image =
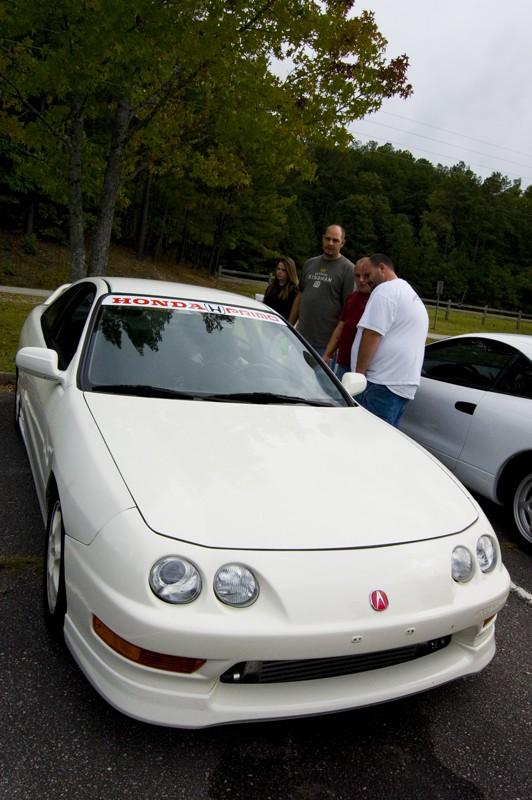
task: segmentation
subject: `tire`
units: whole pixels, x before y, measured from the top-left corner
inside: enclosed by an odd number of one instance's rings
[[[66,612],[66,599],[64,553],[65,534],[62,517],[61,503],[56,496],[51,506],[47,523],[44,559],[44,577],[43,594],[45,622],[55,639],[63,640],[64,619]]]
[[[532,472],[520,478],[514,485],[511,506],[514,527],[519,538],[518,540],[523,549],[532,552]]]
[[[21,401],[19,388],[19,384],[18,369],[16,370],[15,391],[15,401],[14,420],[14,424],[15,430],[18,436],[21,436],[20,417],[21,405]]]

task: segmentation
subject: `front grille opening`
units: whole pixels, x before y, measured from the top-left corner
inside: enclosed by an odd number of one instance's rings
[[[414,645],[364,654],[327,658],[275,661],[253,661],[241,662],[228,669],[220,678],[221,683],[242,684],[257,684],[302,681],[336,677],[374,670],[405,663],[431,654],[447,647],[451,640],[450,635]]]

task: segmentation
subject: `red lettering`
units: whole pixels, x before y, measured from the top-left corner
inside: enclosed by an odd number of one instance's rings
[[[157,307],[161,306],[162,307],[168,307],[168,300],[164,300],[154,299],[152,301],[152,306]]]
[[[177,301],[173,300],[175,301],[171,301],[171,306],[174,308],[186,308],[187,306],[187,304],[181,301]]]
[[[115,304],[127,304],[131,303],[131,298],[129,297],[113,297],[112,299],[112,303]]]
[[[139,305],[145,305],[150,303],[149,299],[136,297],[137,298],[133,298],[133,303]]]

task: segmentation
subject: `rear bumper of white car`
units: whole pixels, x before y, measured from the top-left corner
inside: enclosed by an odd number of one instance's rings
[[[391,547],[343,551],[228,551],[202,548],[156,535],[140,527],[135,512],[124,512],[87,547],[67,537],[66,552],[67,597],[66,642],[90,681],[109,703],[130,716],[156,724],[192,728],[234,722],[311,715],[374,704],[420,692],[484,668],[495,654],[494,616],[504,604],[509,590],[509,577],[502,564],[486,576],[479,571],[469,583],[461,586],[450,579],[450,553],[457,542],[473,549],[479,535],[486,532],[480,523],[458,536]],[[444,648],[404,663],[333,677],[273,683],[222,683],[220,676],[241,662],[328,659],[387,651],[450,636]],[[174,553],[191,559],[201,570],[205,589],[195,603],[176,607],[160,601],[149,589],[148,570],[157,558]],[[242,561],[255,571],[262,591],[255,605],[239,609],[223,606],[212,593],[212,577],[223,562]],[[206,660],[203,666],[190,676],[143,666],[114,651],[93,630],[94,615],[121,638],[151,652]],[[390,602],[387,611],[377,612],[371,608],[368,594],[375,589],[385,590]]]

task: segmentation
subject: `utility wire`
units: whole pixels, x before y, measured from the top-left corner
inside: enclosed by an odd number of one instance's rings
[[[465,134],[439,127],[422,121],[385,111],[381,109],[378,113],[393,117],[427,127],[440,131],[481,143],[486,145],[518,154],[523,155],[528,158],[532,158],[532,154],[511,148],[485,140],[469,136]]]
[[[446,160],[453,162],[453,157],[448,154],[441,154],[416,145],[415,149]],[[366,137],[368,141],[375,141],[375,136],[364,131],[358,129],[354,132],[355,138],[361,135]],[[529,179],[522,175],[515,173],[508,173],[508,176],[520,179],[526,184],[532,183],[532,175]],[[490,166],[482,164],[477,164],[473,163],[468,166],[473,166],[477,168],[484,169],[493,172],[497,171]],[[389,140],[385,143],[388,143],[406,150],[410,152],[407,145]],[[456,164],[456,160],[454,160],[454,164]]]
[[[371,124],[375,125],[420,138],[430,141],[443,144],[450,147],[458,148],[464,152],[474,153],[483,157],[491,158],[502,161],[527,169],[532,169],[532,165],[527,165],[502,157],[484,153],[465,147],[460,144],[455,144],[438,139],[402,129],[372,120],[365,120]]]

